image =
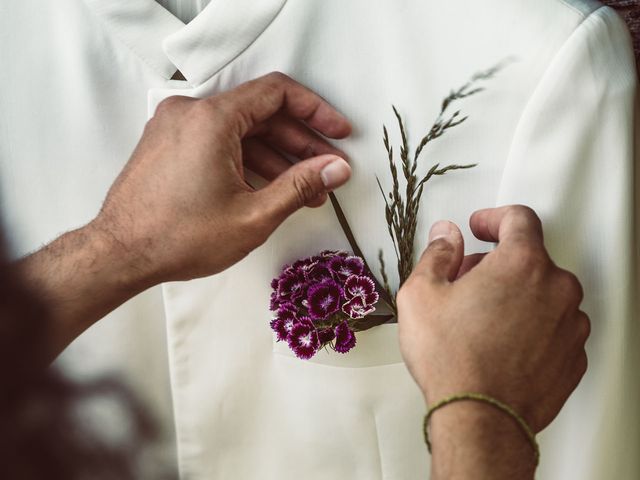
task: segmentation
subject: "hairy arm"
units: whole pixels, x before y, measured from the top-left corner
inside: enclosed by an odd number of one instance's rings
[[[36,291],[48,307],[50,313],[49,336],[50,356],[51,360],[75,338],[99,319],[129,299],[148,288],[153,283],[146,259],[118,240],[107,231],[92,223],[82,228],[66,233],[42,249],[20,261],[18,265],[24,280]]]

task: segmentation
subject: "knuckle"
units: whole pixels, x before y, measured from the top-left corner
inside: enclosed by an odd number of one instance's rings
[[[272,99],[281,97],[289,84],[293,83],[292,79],[286,75],[278,71],[274,71],[257,80],[255,86],[260,90],[265,101],[270,102]]]
[[[507,212],[504,218],[508,218],[511,223],[517,225],[524,227],[528,232],[535,231],[541,236],[543,232],[542,222],[537,213],[530,207],[523,205],[512,205],[507,208]]]
[[[511,216],[526,220],[531,223],[541,226],[541,221],[537,214],[531,207],[524,205],[516,204],[508,207],[507,213]]]
[[[584,343],[589,337],[591,333],[591,323],[589,318],[584,312],[580,312],[580,315],[578,316],[577,327],[576,326],[578,336],[580,340]]]
[[[272,71],[264,76],[263,78],[269,83],[279,83],[286,82],[290,81],[290,77],[289,77],[285,74],[279,71]]]
[[[283,83],[285,83],[281,80],[272,80],[265,83],[262,87],[262,95],[264,103],[270,103],[276,98],[281,99],[283,96],[283,90],[284,92]]]
[[[576,275],[571,272],[563,270],[561,274],[562,291],[564,292],[568,299],[575,301],[579,305],[582,301],[584,296],[584,292],[581,284]]]
[[[221,94],[204,99],[203,102],[206,102],[209,110],[214,111],[219,111],[225,113],[231,110],[232,105],[232,101],[228,94]]]
[[[283,84],[289,83],[291,79],[283,73],[277,71],[273,71],[263,76],[240,87],[245,90],[250,90],[252,89],[260,92],[263,98],[268,98],[272,96],[276,96],[282,89]]]
[[[209,115],[215,114],[216,120],[216,124],[225,130],[242,132],[243,135],[250,130],[255,123],[253,106],[247,108],[243,105],[242,98],[242,94],[232,91],[213,97],[209,100]],[[241,88],[246,89],[259,89],[263,93],[262,97],[266,97],[267,88],[256,83],[252,83],[249,87],[249,83]]]
[[[168,97],[164,99],[158,104],[158,105],[156,109],[156,115],[161,115],[172,109],[176,102],[175,97]]]
[[[157,111],[156,114],[147,121],[144,127],[143,132],[142,139],[143,139],[147,136],[152,134],[158,127],[159,129],[159,123],[160,123],[158,118]]]
[[[296,158],[310,158],[316,155],[316,147],[313,140],[308,142],[303,146],[299,147],[296,153]]]
[[[446,270],[448,268],[452,258],[455,254],[455,248],[453,244],[443,239],[438,239],[431,242],[431,243],[426,250],[422,260],[424,260],[430,267],[429,272],[441,272]]]
[[[215,98],[208,98],[206,99],[201,99],[196,101],[192,104],[190,112],[190,116],[191,116],[197,119],[209,118],[213,112],[217,112],[223,110],[219,108],[220,100]]]
[[[162,100],[158,105],[156,109],[156,115],[165,115],[174,112],[181,106],[188,102],[187,97],[181,96],[170,96]]]
[[[293,187],[295,192],[295,196],[296,206],[300,208],[304,206],[308,202],[314,199],[317,195],[316,189],[312,181],[307,177],[303,175],[294,175],[293,178]]]
[[[517,269],[526,273],[531,274],[542,272],[548,268],[550,261],[549,257],[543,249],[527,242],[523,242],[514,248],[513,255]]]
[[[238,110],[234,104],[233,99],[224,94],[201,100],[194,108],[194,114],[196,118],[206,118],[210,119],[215,116],[215,121],[212,125],[217,129],[224,131],[231,131],[234,126],[238,122],[243,122],[248,124],[250,119],[244,117],[242,112],[238,112]]]

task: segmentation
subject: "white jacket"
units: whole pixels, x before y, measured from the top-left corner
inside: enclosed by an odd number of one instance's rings
[[[279,69],[322,94],[355,124],[354,135],[338,145],[348,153],[355,171],[351,182],[337,193],[359,243],[372,266],[382,246],[389,261],[393,256],[375,176],[390,184],[381,125],[387,124],[395,146],[399,141],[391,104],[404,116],[413,148],[437,115],[442,98],[477,72],[509,56],[517,59],[486,84],[487,90],[459,103],[469,120],[429,146],[421,163],[425,171],[434,163],[478,163],[478,167],[431,180],[424,194],[417,244],[424,247],[429,224],[443,217],[462,225],[468,251],[491,248],[474,239],[466,226],[469,215],[478,208],[517,203],[531,205],[543,218],[547,246],[557,264],[576,273],[586,289],[583,308],[592,318],[593,330],[588,346],[591,369],[556,421],[541,435],[542,457],[538,478],[545,480],[634,480],[640,477],[640,336],[635,307],[636,281],[634,186],[635,67],[627,29],[614,11],[595,2],[575,0],[494,0],[458,2],[435,0],[214,0],[187,26],[151,0],[60,0],[54,4],[25,0],[0,8],[0,59],[0,162],[2,205],[19,254],[94,216],[109,185],[126,160],[149,115],[162,98],[174,94],[209,96],[267,72]],[[275,341],[269,328],[269,283],[283,264],[328,248],[349,248],[330,207],[295,213],[261,249],[219,276],[155,288],[124,306],[78,340],[69,353],[68,364],[100,341],[104,366],[124,369],[165,421],[171,420],[165,365],[167,351],[162,330],[166,319],[170,380],[180,472],[187,479],[428,479],[428,458],[420,430],[426,406],[399,357],[395,324],[360,333],[356,349],[344,356],[321,352],[310,361],[300,361]],[[178,67],[187,82],[168,80]]]

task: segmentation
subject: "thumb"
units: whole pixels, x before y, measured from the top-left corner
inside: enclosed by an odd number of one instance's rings
[[[331,191],[347,182],[351,175],[351,168],[345,160],[335,155],[327,154],[300,161],[289,168],[263,189],[256,192],[257,200],[264,206],[267,213],[275,223],[274,228],[290,215],[304,206],[320,206],[326,199],[326,193]],[[319,204],[318,199],[323,201]]]
[[[464,255],[464,242],[462,234],[459,229],[454,223],[447,221],[439,221],[432,226],[429,236],[429,244],[420,259],[414,271],[416,273],[425,275],[433,281],[439,283],[452,281],[457,277]]]

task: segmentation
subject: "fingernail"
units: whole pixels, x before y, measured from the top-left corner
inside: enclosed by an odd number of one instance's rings
[[[342,185],[347,182],[351,175],[351,168],[346,161],[339,157],[335,157],[335,159],[323,168],[320,173],[321,178],[324,185],[327,190],[332,190]]]
[[[454,230],[453,225],[450,221],[442,220],[435,223],[431,228],[429,235],[429,243],[441,238],[448,238]]]

